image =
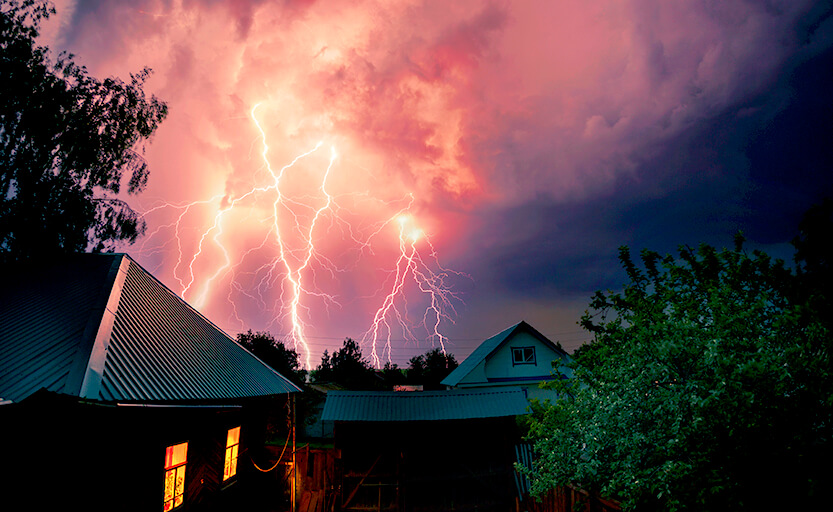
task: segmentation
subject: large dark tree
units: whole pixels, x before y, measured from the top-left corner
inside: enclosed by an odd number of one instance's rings
[[[277,340],[269,332],[254,332],[250,330],[244,333],[238,333],[237,341],[265,363],[284,376],[290,379],[297,385],[302,386],[306,377],[306,371],[301,367],[299,355],[294,349],[287,348],[282,342]]]
[[[576,484],[622,501],[626,509],[653,510],[760,510],[825,508],[832,474],[830,460],[833,450],[833,366],[831,334],[811,302],[795,291],[802,281],[779,261],[759,252],[746,253],[739,238],[734,250],[718,250],[704,245],[695,250],[683,247],[675,257],[643,250],[639,265],[624,248],[619,256],[630,280],[621,293],[596,293],[581,324],[594,334],[594,341],[574,353],[574,380],[556,382],[564,397],[539,412],[530,430],[539,456],[532,484],[540,493],[555,485]]]
[[[334,383],[351,390],[369,390],[378,389],[383,386],[383,382],[371,365],[363,356],[359,344],[350,338],[346,338],[341,349],[336,350],[331,355],[325,350],[322,356],[321,363],[313,372],[313,376],[316,382],[323,382]]]
[[[125,82],[116,78],[97,79],[75,63],[72,55],[62,53],[52,62],[48,49],[37,44],[39,24],[56,11],[48,2],[34,0],[0,0],[0,261],[24,259],[36,254],[90,250],[112,250],[120,241],[133,242],[143,231],[144,225],[140,216],[117,196],[124,187],[129,194],[142,191],[148,177],[148,168],[142,156],[142,143],[150,138],[167,113],[167,106],[155,97],[147,98],[142,88],[150,70],[144,69]]]
[[[412,357],[409,361],[409,365],[406,371],[407,381],[412,384],[422,384],[426,390],[439,390],[444,388],[440,383],[450,372],[457,368],[458,364],[453,354],[444,352],[439,348],[435,348],[422,355]]]

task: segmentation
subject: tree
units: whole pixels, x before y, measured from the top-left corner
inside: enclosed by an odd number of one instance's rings
[[[320,364],[312,374],[316,382],[329,382],[338,384],[349,390],[371,390],[381,388],[381,382],[369,362],[363,358],[359,344],[350,338],[346,338],[341,349],[334,351],[331,357],[325,349]]]
[[[412,357],[409,361],[409,365],[406,372],[408,382],[414,384],[422,384],[426,390],[438,390],[443,389],[441,382],[450,372],[457,368],[458,364],[453,354],[446,353],[439,348],[435,348],[422,355]]]
[[[294,349],[289,349],[281,342],[277,340],[268,332],[253,332],[249,330],[245,333],[238,333],[237,342],[279,373],[291,380],[298,386],[302,386],[306,378],[306,371],[301,367],[299,355]]]
[[[795,257],[800,283],[799,291],[801,298],[811,301],[829,330],[833,327],[833,299],[830,295],[830,290],[833,290],[833,236],[833,200],[827,197],[819,204],[812,206],[805,214],[799,225],[799,235],[791,242],[796,249]]]
[[[390,362],[386,362],[382,369],[378,371],[377,375],[380,377],[382,382],[381,387],[385,390],[391,390],[396,386],[405,384],[407,381],[406,372],[395,363]]]
[[[146,68],[132,75],[128,84],[114,77],[100,80],[90,76],[85,68],[74,63],[72,54],[61,53],[52,64],[48,49],[36,44],[40,23],[56,11],[44,0],[0,0],[0,261],[20,260],[43,253],[112,250],[120,241],[133,242],[145,230],[141,217],[117,197],[125,180],[128,194],[138,193],[145,187],[149,172],[144,158],[142,143],[150,138],[167,114],[167,105],[154,97],[146,98],[142,87],[151,71]]]
[[[761,252],[745,253],[739,235],[734,250],[717,250],[704,244],[697,249],[681,248],[677,258],[643,250],[639,267],[623,247],[619,257],[630,279],[621,293],[597,292],[580,324],[594,334],[594,340],[574,353],[574,379],[553,384],[562,394],[559,400],[538,409],[530,430],[539,457],[533,470],[535,492],[571,483],[622,501],[625,509],[654,510],[720,510],[820,504],[830,480],[831,430],[833,423],[833,382],[830,334],[811,306],[795,297],[796,275]]]

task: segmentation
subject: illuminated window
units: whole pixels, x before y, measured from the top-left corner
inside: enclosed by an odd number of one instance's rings
[[[166,512],[182,505],[184,498],[185,469],[186,469],[188,442],[167,447],[165,459],[165,476],[164,505],[163,510]]]
[[[529,364],[536,365],[535,352],[534,347],[512,347],[512,359],[513,365],[522,365]]]
[[[240,427],[236,427],[229,430],[227,436],[225,456],[223,480],[227,480],[236,475],[237,464],[238,460],[238,452],[240,432]]]

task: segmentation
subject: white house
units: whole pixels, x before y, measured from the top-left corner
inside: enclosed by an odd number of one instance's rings
[[[528,399],[539,398],[554,398],[554,392],[540,388],[539,383],[559,378],[553,373],[556,366],[564,376],[570,376],[570,370],[565,365],[570,361],[570,357],[565,351],[527,323],[523,321],[489,338],[482,343],[453,371],[441,383],[450,389],[495,388],[514,386],[522,388]]]

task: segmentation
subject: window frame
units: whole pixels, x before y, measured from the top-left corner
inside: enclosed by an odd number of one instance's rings
[[[519,346],[517,347],[511,347],[512,359],[512,363],[513,367],[523,365],[532,365],[537,366],[537,360],[535,348],[534,346]],[[525,351],[530,351],[531,356],[531,360],[528,360],[525,356]],[[521,357],[516,357],[519,353]]]
[[[237,426],[226,431],[226,442],[224,452],[223,474],[221,483],[224,485],[229,484],[236,480],[239,461],[239,451],[241,430],[241,426]]]
[[[163,485],[163,512],[175,510],[181,507],[184,503],[186,488],[185,482],[187,473],[186,469],[188,460],[187,456],[188,446],[188,441],[166,446]],[[171,494],[169,495],[169,485],[171,486]],[[178,450],[182,450],[181,455]],[[171,483],[169,484],[169,478],[171,479]]]

